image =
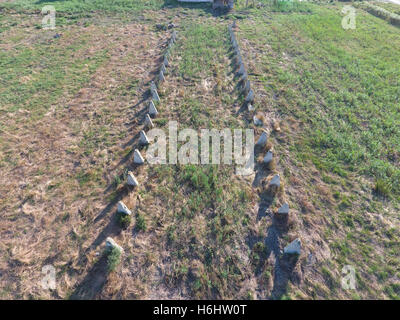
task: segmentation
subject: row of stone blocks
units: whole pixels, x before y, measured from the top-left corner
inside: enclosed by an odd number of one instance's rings
[[[158,113],[156,106],[156,104],[160,103],[160,98],[157,91],[158,86],[165,80],[165,75],[167,72],[167,68],[169,65],[170,52],[176,41],[177,35],[176,31],[174,30],[168,44],[167,49],[163,57],[163,61],[161,65],[155,83],[153,80],[150,84],[150,94],[151,98],[148,105],[148,112],[145,116],[144,125],[145,128],[153,128],[154,126],[152,119],[156,117]],[[120,200],[117,205],[117,212],[121,214],[131,215],[132,211]],[[127,185],[134,187],[138,187],[139,183],[133,172],[129,171],[127,177]],[[118,249],[122,254],[123,249],[111,238],[109,236],[106,240],[106,249]],[[145,160],[138,149],[134,150],[133,160],[134,164],[141,165],[145,163]],[[144,146],[150,144],[150,142],[144,130],[140,130],[139,145]]]
[[[245,96],[245,102],[249,111],[254,111],[253,103],[254,105],[255,94],[251,86],[250,80],[248,78],[248,74],[244,65],[238,42],[234,33],[235,23],[234,23],[228,27],[231,43],[234,52],[235,70],[236,74],[239,78],[242,92]],[[301,249],[301,242],[298,237],[284,248],[284,253],[289,254],[296,254],[300,255]],[[288,203],[284,203],[278,210],[277,213],[278,217],[284,221],[288,221],[289,211],[289,207]],[[268,132],[264,130],[257,141],[255,146],[262,148],[267,144],[268,138]],[[280,181],[280,175],[278,174],[273,177],[269,183],[268,188],[279,188],[281,184]],[[273,152],[269,150],[263,159],[263,164],[267,166],[273,161]]]

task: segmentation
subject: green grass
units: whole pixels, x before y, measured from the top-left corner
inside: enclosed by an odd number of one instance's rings
[[[399,284],[392,283],[400,264],[398,257],[399,241],[396,227],[385,228],[366,218],[365,213],[384,214],[388,202],[399,209],[400,110],[399,105],[400,37],[397,29],[383,21],[364,13],[357,15],[357,30],[342,30],[340,5],[317,5],[306,3],[261,1],[267,6],[260,8],[240,9],[240,21],[239,42],[244,56],[249,56],[250,78],[264,93],[257,106],[260,110],[275,112],[284,120],[295,119],[300,125],[292,137],[290,129],[283,127],[285,136],[275,146],[285,177],[289,177],[292,169],[287,166],[287,162],[295,163],[300,171],[314,165],[334,196],[331,204],[327,204],[315,195],[316,183],[303,182],[301,191],[312,195],[310,201],[319,210],[316,215],[326,217],[323,234],[331,252],[331,263],[316,266],[322,281],[331,291],[316,282],[309,285],[315,298],[336,298],[342,294],[338,281],[341,265],[350,264],[357,266],[359,291],[343,296],[349,298],[382,297],[399,298]],[[260,271],[257,280],[263,284],[273,278],[273,267],[265,264],[267,248],[263,241],[267,227],[264,218],[255,224],[254,210],[256,193],[249,183],[235,180],[232,166],[177,166],[149,167],[140,195],[140,206],[134,227],[128,217],[116,216],[127,235],[135,228],[141,241],[140,252],[131,252],[139,268],[147,268],[151,257],[141,266],[141,252],[150,252],[161,261],[167,252],[174,264],[160,266],[165,274],[161,282],[171,288],[188,285],[188,297],[235,298],[244,281]],[[241,101],[226,88],[230,88],[229,44],[225,18],[211,18],[203,7],[181,10],[186,15],[180,22],[179,39],[173,53],[165,92],[161,92],[160,118],[153,120],[157,127],[164,127],[171,118],[179,120],[180,125],[198,129],[206,127],[242,127],[246,125],[230,108]],[[0,20],[0,35],[15,30],[6,40],[11,49],[0,54],[0,114],[8,117],[21,110],[30,112],[31,125],[40,120],[53,105],[66,97],[72,97],[110,57],[107,48],[102,48],[88,57],[76,53],[85,52],[92,35],[81,33],[66,45],[55,39],[45,37],[39,27],[34,29],[39,37],[27,44],[22,42],[26,36],[17,17],[1,15]],[[39,9],[46,4],[55,5],[60,18],[66,17],[71,23],[90,23],[86,18],[103,12],[113,18],[124,12],[139,19],[146,10],[150,10],[143,24],[156,24],[158,17],[150,17],[152,13],[174,1],[62,1],[42,2],[18,0],[13,3],[1,3],[0,7],[14,8],[21,12]],[[109,118],[104,118],[99,125],[77,126],[74,131],[83,135],[78,145],[80,156],[87,159],[103,148],[114,162],[122,154],[126,155],[128,148],[114,152],[112,144],[124,138],[124,133],[116,134],[109,127]],[[72,188],[99,192],[90,188],[103,184],[104,167],[100,163],[96,169],[77,168],[69,178],[75,183]],[[15,168],[19,162],[18,155],[8,152],[8,142],[1,136],[2,166]],[[116,97],[137,91],[141,81],[135,78],[115,92]],[[88,235],[76,227],[71,234],[80,250]],[[60,214],[59,220],[66,224],[82,225],[72,212]],[[109,271],[114,270],[120,261],[120,253],[112,251],[108,257]],[[352,192],[361,184],[360,176],[371,182],[361,186],[362,191],[379,196],[372,200],[366,195]],[[212,89],[203,95],[199,84],[203,79],[211,79]],[[109,181],[116,187],[125,181],[114,171]],[[61,185],[56,179],[47,186],[47,192],[55,192]],[[84,198],[90,208],[92,198],[83,192],[75,195],[78,201]],[[15,128],[0,127],[13,133],[23,121],[15,116]],[[371,292],[371,281],[380,284],[381,292]],[[287,294],[281,299],[293,298],[290,288],[297,285],[289,282]],[[256,293],[245,290],[242,298],[254,298]],[[144,286],[152,286],[148,279],[134,279]],[[44,167],[36,172],[41,177],[50,168]],[[290,202],[297,206],[298,199],[289,193]],[[308,285],[299,284],[299,290],[306,293]],[[252,248],[246,242],[251,237],[256,238]],[[297,216],[300,220],[310,218],[311,214]],[[166,13],[168,20],[175,16],[172,11]],[[68,29],[63,29],[63,37],[69,36]],[[283,157],[284,153],[286,146],[290,157]],[[308,225],[310,234],[317,231]],[[97,155],[89,160],[99,161]],[[114,189],[112,197],[119,196]],[[289,240],[286,233],[282,240]]]
[[[39,0],[18,0],[8,3],[1,3],[0,8],[3,7],[24,10],[40,10],[47,5],[55,6],[56,12],[69,13],[78,13],[89,14],[96,11],[115,13],[130,13],[141,12],[144,10],[154,10],[161,9],[163,6],[174,3],[174,0],[115,0],[111,1],[107,0],[57,0],[53,1]]]
[[[264,0],[264,4],[265,2],[267,6],[273,12],[283,12],[287,13],[296,12],[300,12],[311,13],[313,8],[306,3],[298,2],[299,1],[284,0],[266,1]]]
[[[107,266],[108,272],[112,272],[115,271],[115,270],[121,261],[121,255],[122,255],[121,251],[117,248],[113,248],[110,250],[108,250],[107,255]]]

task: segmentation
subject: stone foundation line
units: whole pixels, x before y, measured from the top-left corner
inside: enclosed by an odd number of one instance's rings
[[[243,58],[240,51],[239,45],[234,32],[236,26],[235,21],[233,24],[228,26],[229,33],[232,47],[233,48],[235,65],[234,67],[235,75],[239,78],[239,82],[241,85],[241,92],[245,97],[245,104],[249,112],[253,112],[256,110],[253,106],[255,99],[255,93],[251,86],[251,85],[246,68],[243,62]],[[301,242],[299,238],[297,238],[286,246],[283,251],[284,254],[295,254],[300,255],[301,251]],[[286,202],[277,210],[277,217],[284,221],[288,222],[289,210],[289,206]],[[263,147],[267,144],[268,138],[268,132],[264,129],[255,145],[257,147]],[[280,179],[280,175],[276,174],[268,184],[268,188],[279,188],[281,184]],[[268,165],[272,162],[274,155],[272,151],[268,151],[263,159],[263,164]],[[255,113],[253,119],[257,119]]]
[[[177,39],[177,32],[174,30],[168,42],[167,49],[163,57],[163,61],[159,69],[158,75],[156,77],[155,81],[151,81],[149,90],[151,98],[148,104],[148,111],[145,116],[144,127],[150,129],[154,127],[152,119],[157,116],[158,112],[156,105],[160,103],[161,101],[157,91],[160,86],[165,80],[165,74],[167,74],[167,68],[170,64],[169,61],[171,54],[170,52]],[[129,170],[127,178],[127,185],[135,188],[135,187],[139,186],[139,182],[133,172]],[[115,248],[118,249],[123,254],[123,249],[111,237],[107,237],[105,246],[107,250]],[[131,215],[132,211],[120,200],[117,204],[117,212],[126,215]],[[135,149],[133,162],[138,165],[142,165],[145,163],[145,159],[137,148]],[[139,146],[145,146],[151,144],[144,130],[140,130]]]

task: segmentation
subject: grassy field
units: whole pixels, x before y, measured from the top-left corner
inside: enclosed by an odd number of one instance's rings
[[[343,3],[322,4],[258,1],[264,5],[247,9],[239,0],[234,11],[226,16],[215,17],[207,5],[179,5],[174,1],[51,1],[16,0],[0,3],[0,271],[0,298],[111,299],[169,298],[268,299],[400,299],[399,219],[400,199],[400,82],[400,29],[361,10],[357,10],[356,30],[344,30],[341,25]],[[173,50],[165,84],[160,89],[159,115],[154,122],[157,127],[167,129],[169,120],[177,120],[180,128],[254,128],[250,114],[241,111],[242,98],[235,87],[227,25],[236,19],[238,40],[256,95],[256,110],[264,115],[267,127],[280,122],[281,131],[272,133],[270,141],[278,160],[270,174],[281,173],[285,189],[273,202],[266,205],[252,177],[237,177],[232,166],[167,165],[132,167],[132,156],[142,124],[149,81],[154,78],[171,31],[160,28],[173,21],[180,36]],[[294,270],[282,268],[278,251],[298,236],[305,245]],[[121,264],[109,273],[102,251],[106,236],[112,236],[125,250]],[[288,230],[275,229],[272,212],[285,201],[290,204],[292,220]],[[57,289],[49,292],[40,287],[41,267],[47,264],[55,265],[57,272]],[[57,30],[41,30],[40,9],[47,4],[55,5],[57,12]],[[123,230],[118,224],[115,209],[120,198],[134,211],[132,223]],[[342,290],[340,283],[344,265],[354,266],[357,278],[357,290]],[[127,170],[134,170],[141,185],[135,192],[128,192],[124,186]]]

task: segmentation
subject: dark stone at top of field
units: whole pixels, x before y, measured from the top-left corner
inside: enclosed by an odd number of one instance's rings
[[[52,37],[55,39],[62,37],[60,36],[62,35],[57,33]]]

